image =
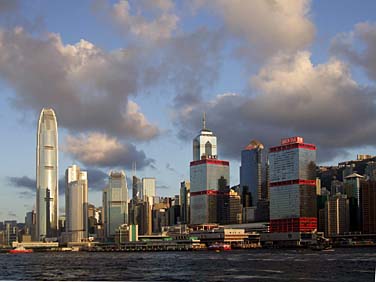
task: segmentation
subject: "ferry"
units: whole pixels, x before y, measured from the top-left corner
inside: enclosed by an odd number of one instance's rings
[[[31,253],[34,251],[31,249],[26,249],[22,246],[20,246],[16,248],[9,251],[9,253],[13,254],[24,253]]]
[[[208,247],[208,250],[223,251],[231,250],[231,246],[230,244],[218,243],[211,245]]]

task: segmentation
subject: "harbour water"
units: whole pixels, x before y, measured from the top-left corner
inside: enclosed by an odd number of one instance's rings
[[[222,252],[212,252],[208,251],[196,252],[137,252],[133,253],[109,252],[90,253],[86,252],[57,252],[22,254],[0,254],[0,280],[92,280],[153,281],[230,281],[230,279],[244,281],[374,281],[375,277],[376,257],[376,248],[343,248],[328,252],[322,251],[300,250],[265,249],[253,250],[241,250]]]

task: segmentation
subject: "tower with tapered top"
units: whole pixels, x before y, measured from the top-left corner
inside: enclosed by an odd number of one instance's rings
[[[229,220],[226,208],[226,200],[228,197],[229,187],[229,161],[218,160],[217,155],[217,139],[211,130],[206,128],[206,116],[204,113],[203,120],[203,127],[198,135],[193,141],[193,160],[190,164],[190,184],[191,182],[190,193],[191,200],[190,207],[190,224],[196,224],[219,223],[225,223]]]
[[[58,177],[58,132],[56,115],[53,109],[49,109],[43,108],[40,115],[38,123],[37,136],[36,165],[36,235],[36,239],[40,241],[50,238],[57,237],[58,233]]]
[[[212,131],[206,128],[206,115],[204,112],[203,119],[203,127],[200,132],[200,133],[193,141],[193,160],[195,161],[200,160],[203,158],[201,157],[216,159],[217,157],[217,138],[213,133]]]

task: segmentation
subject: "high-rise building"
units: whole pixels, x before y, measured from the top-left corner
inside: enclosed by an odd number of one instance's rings
[[[213,156],[217,156],[217,139],[215,135],[214,135],[212,131],[206,128],[206,116],[204,112],[203,123],[203,127],[200,133],[193,141],[193,161],[197,161],[202,159],[204,157],[209,158]]]
[[[169,218],[168,209],[170,208],[170,204],[166,202],[160,202],[162,203],[157,203],[153,205],[152,214],[152,232],[155,233],[160,233],[162,232],[162,228],[169,225]]]
[[[350,204],[350,231],[354,232],[355,231],[360,231],[361,229],[361,217],[360,194],[360,181],[365,178],[363,176],[356,173],[352,173],[344,178],[344,182],[343,184],[344,188],[344,192],[347,196],[349,200]]]
[[[350,215],[349,204],[349,200],[346,195],[336,194],[338,195],[331,196],[329,200],[325,204],[325,236],[339,235],[344,233],[349,232]]]
[[[35,241],[35,236],[36,218],[36,214],[34,210],[30,211],[32,212],[27,212],[25,218],[25,234],[27,234],[31,236],[32,241]]]
[[[67,239],[70,242],[80,242],[84,239],[88,237],[88,186],[87,171],[81,171],[79,166],[73,165],[66,169],[65,175],[66,187],[65,193],[66,203],[66,224],[65,224]]]
[[[229,196],[229,224],[238,224],[242,223],[242,210],[241,199],[240,195],[236,192],[234,190],[230,189]]]
[[[132,225],[137,225],[138,227],[138,234],[141,235],[151,235],[152,231],[152,209],[148,201],[144,201],[140,200],[138,201],[134,201],[132,200],[129,205],[129,224]]]
[[[375,161],[371,161],[367,163],[365,170],[365,175],[372,181],[376,181],[376,163]]]
[[[190,221],[190,182],[188,181],[184,181],[180,183],[180,201],[181,213],[180,211],[181,218],[181,222],[184,223],[188,224]]]
[[[315,174],[316,146],[311,144],[306,144],[301,136],[282,139],[281,146],[272,147],[269,151],[270,173],[270,228],[271,232],[309,232],[317,229],[316,200],[316,181]]]
[[[120,225],[128,223],[128,190],[125,172],[123,171],[117,172],[111,171],[109,175],[109,182],[107,186],[103,192],[103,208],[104,218],[105,236],[107,240],[113,240],[117,229]]]
[[[133,200],[137,200],[139,197],[141,200],[142,188],[142,183],[140,179],[138,177],[134,176],[132,178],[132,198]]]
[[[36,240],[42,240],[48,237],[57,237],[58,233],[58,150],[58,137],[57,122],[54,109],[42,109],[39,119],[37,132],[36,167],[36,219]]]
[[[142,178],[142,198],[144,201],[148,200],[150,205],[154,204],[153,203],[153,200],[156,195],[156,179],[151,177],[146,177],[148,178]]]
[[[203,124],[203,128],[198,136],[193,141],[193,160],[190,164],[190,194],[191,200],[190,211],[190,223],[193,224],[218,223],[223,220],[221,217],[222,213],[220,207],[218,207],[218,200],[223,199],[223,194],[229,184],[229,162],[220,160],[217,159],[217,140],[213,132],[206,128],[206,121],[204,115]]]
[[[243,207],[256,206],[258,201],[262,199],[262,195],[263,173],[262,174],[263,166],[263,155],[264,147],[262,143],[256,140],[253,140],[242,150],[241,155],[240,178],[240,182],[241,196],[243,200]]]
[[[362,232],[365,234],[376,234],[376,181],[366,181],[362,180],[360,183],[361,187],[360,186],[361,195],[360,193],[362,212]]]

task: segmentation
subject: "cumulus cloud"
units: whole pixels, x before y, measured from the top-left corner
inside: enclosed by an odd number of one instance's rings
[[[77,159],[83,164],[89,166],[110,167],[123,166],[128,168],[132,168],[132,163],[136,161],[138,168],[142,168],[153,162],[153,160],[146,158],[144,151],[137,151],[135,147],[131,144],[125,144],[120,142],[117,138],[108,136],[108,135],[101,133],[90,133],[88,134],[82,134],[78,136],[74,136],[68,135],[64,146],[63,151],[71,155],[73,159]]]
[[[207,0],[199,0],[195,2],[196,8],[204,6],[213,10],[223,19],[225,29],[230,37],[237,38],[240,42],[242,51],[247,58],[250,54],[250,50],[254,51],[253,55],[265,57],[281,52],[285,52],[292,53],[298,50],[301,50],[310,45],[313,40],[315,33],[315,28],[309,17],[311,0],[293,0],[289,1],[279,0],[272,0],[268,1],[262,0],[245,1],[241,0],[234,0],[230,1],[224,0],[211,1]]]
[[[331,46],[331,50],[332,54],[346,59],[351,63],[360,66],[364,68],[370,79],[376,81],[376,23],[370,23],[364,22],[356,24],[353,31],[346,33],[342,33],[336,36],[333,40]]]
[[[112,5],[104,1],[98,1],[93,4],[96,12],[101,15],[103,15],[116,25],[117,28],[125,35],[131,35],[136,39],[140,39],[144,41],[155,42],[171,38],[173,32],[177,29],[177,25],[179,20],[178,16],[173,13],[174,3],[169,0],[147,1],[143,0],[139,1],[120,0]]]
[[[374,117],[376,110],[374,105],[375,93],[374,89],[367,89],[357,84],[352,78],[347,65],[336,59],[332,59],[325,64],[313,65],[311,61],[309,52],[298,52],[295,56],[279,55],[272,58],[250,81],[251,87],[249,95],[242,95],[234,93],[219,95],[213,100],[203,103],[201,107],[190,109],[180,116],[181,136],[193,136],[197,133],[200,126],[199,120],[203,111],[207,112],[208,125],[219,137],[219,151],[223,157],[238,158],[241,150],[251,139],[257,138],[267,146],[277,145],[282,137],[297,135],[301,135],[309,142],[317,144],[320,148],[319,155],[321,161],[329,160],[336,155],[342,154],[349,148],[364,145],[372,145],[376,134],[376,123]]]
[[[131,139],[148,140],[158,135],[158,128],[149,122],[134,103],[128,100],[128,96],[137,94],[142,79],[141,68],[137,61],[137,57],[132,50],[119,50],[112,52],[106,52],[87,41],[83,40],[74,45],[64,45],[59,35],[49,33],[45,39],[29,35],[22,28],[18,27],[10,31],[0,31],[0,75],[16,92],[13,102],[20,107],[39,111],[44,106],[51,106],[56,110],[59,125],[74,131],[86,131],[99,129],[113,135]]]

